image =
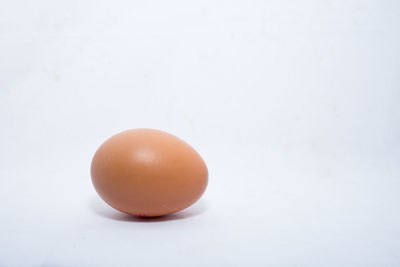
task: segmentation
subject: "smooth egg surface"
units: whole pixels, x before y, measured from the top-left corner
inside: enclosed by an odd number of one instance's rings
[[[101,145],[94,155],[91,166],[91,175],[93,184],[97,192],[106,203],[118,210],[132,215],[149,217],[167,215],[183,209],[195,203],[205,191],[208,181],[208,170],[202,158],[192,147],[180,139],[163,131],[150,129],[134,129],[122,132],[110,138]]]

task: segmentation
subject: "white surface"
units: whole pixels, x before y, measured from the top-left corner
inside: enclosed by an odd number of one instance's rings
[[[0,212],[0,266],[371,266],[400,266],[400,34],[400,5],[397,1],[63,1],[4,1],[0,13]],[[104,140],[122,130],[139,127],[163,129],[187,141],[202,155],[208,165],[210,174],[209,188],[199,203],[183,212],[160,220],[144,221],[125,216],[111,209],[98,198],[91,185],[89,167],[93,153]]]

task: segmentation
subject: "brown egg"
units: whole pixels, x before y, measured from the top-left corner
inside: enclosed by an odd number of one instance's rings
[[[190,206],[198,200],[206,189],[208,181],[208,170],[200,155],[190,146],[178,138],[165,132],[151,129],[133,129],[118,134],[105,141],[96,152],[93,158],[91,166],[91,176],[94,187],[103,200],[119,211],[138,216],[160,216],[176,212]]]

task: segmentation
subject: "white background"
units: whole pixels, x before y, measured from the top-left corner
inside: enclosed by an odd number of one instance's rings
[[[380,266],[400,266],[400,2],[396,1],[135,1],[3,1],[0,13],[0,266]],[[106,205],[96,194],[91,184],[89,169],[92,155],[103,141],[122,130],[141,127],[163,129],[187,141],[202,155],[208,166],[210,175],[208,191],[197,204],[180,213],[160,219],[143,220],[121,214]]]

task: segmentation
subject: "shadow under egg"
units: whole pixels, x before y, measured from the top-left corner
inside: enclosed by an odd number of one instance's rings
[[[88,202],[89,209],[95,214],[102,217],[109,219],[118,221],[135,222],[145,223],[160,222],[179,220],[190,218],[202,214],[207,211],[207,206],[204,200],[200,200],[191,206],[185,209],[172,214],[160,216],[152,217],[140,216],[136,216],[124,213],[114,209],[106,204],[97,196],[93,196]]]

